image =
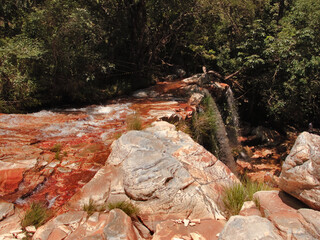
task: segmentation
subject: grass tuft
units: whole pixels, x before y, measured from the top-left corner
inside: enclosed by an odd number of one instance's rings
[[[36,202],[33,202],[30,206],[28,210],[26,212],[21,221],[21,226],[24,228],[28,226],[34,226],[37,228],[45,223],[49,218],[51,214],[44,204]]]
[[[121,202],[109,203],[108,206],[109,210],[115,209],[116,208],[120,209],[124,212],[129,216],[132,217],[137,215],[139,211],[138,207],[134,206],[132,203],[124,201],[119,201]]]
[[[106,205],[104,204],[99,204],[95,203],[95,201],[94,200],[90,198],[88,204],[84,204],[83,209],[83,210],[87,212],[88,216],[90,216],[95,212],[102,212],[106,210]]]
[[[60,143],[56,143],[50,150],[50,151],[55,152],[60,152],[62,149],[62,145]]]
[[[130,130],[142,130],[142,120],[140,114],[137,113],[127,116],[126,122],[127,124],[127,128],[128,132]]]
[[[238,183],[226,188],[222,198],[224,204],[227,211],[229,217],[233,215],[238,215],[245,201],[251,201],[253,200],[256,204],[258,206],[259,202],[255,199],[253,199],[253,194],[256,192],[266,190],[271,190],[272,188],[265,184],[252,181],[247,178],[246,178],[241,182],[243,183]]]

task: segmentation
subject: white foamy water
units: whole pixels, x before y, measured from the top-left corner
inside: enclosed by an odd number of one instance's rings
[[[63,110],[66,112],[83,112],[89,115],[84,119],[70,121],[68,122],[52,124],[41,129],[41,138],[52,137],[62,137],[73,136],[82,137],[84,134],[89,133],[97,132],[101,130],[101,127],[111,122],[116,121],[125,120],[120,118],[124,115],[132,114],[134,111],[130,109],[131,103],[127,103],[125,104],[115,104],[104,106],[90,106],[85,108],[75,109],[76,108]],[[105,128],[104,131],[108,131]],[[110,131],[114,131],[111,128]]]
[[[54,116],[55,114],[54,112],[45,110],[42,110],[42,111],[29,114],[26,115],[28,115],[36,117],[41,117]]]
[[[20,124],[25,121],[25,120],[20,117],[20,115],[16,114],[13,114],[9,115],[4,115],[0,116],[0,123],[4,123],[5,124],[13,127],[18,126],[20,125],[18,124]]]

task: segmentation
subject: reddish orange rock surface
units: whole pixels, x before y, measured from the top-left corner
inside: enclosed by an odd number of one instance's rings
[[[83,186],[88,182],[105,163],[110,153],[110,145],[114,139],[118,137],[127,130],[127,117],[135,113],[139,114],[144,127],[156,120],[173,116],[182,119],[192,114],[193,109],[187,104],[187,99],[172,100],[172,93],[175,92],[175,97],[186,93],[180,88],[186,85],[182,82],[168,83],[163,82],[145,91],[153,95],[141,99],[135,98],[118,99],[101,106],[91,106],[75,109],[60,109],[48,111],[44,110],[36,113],[28,114],[0,114],[0,196],[7,201],[25,205],[32,201],[45,201],[49,207],[57,208],[63,205]]]

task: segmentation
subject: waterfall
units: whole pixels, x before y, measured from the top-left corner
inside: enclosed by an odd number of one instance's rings
[[[216,127],[215,128],[215,141],[217,142],[219,150],[218,155],[219,159],[225,164],[226,164],[233,173],[237,175],[237,166],[234,160],[234,158],[232,154],[228,136],[225,124],[221,114],[215,100],[212,97],[208,90],[204,90],[204,94],[205,96],[209,96],[213,100],[210,105],[214,113],[215,123]]]
[[[215,113],[217,129],[216,130],[216,139],[218,143],[219,147],[219,159],[228,166],[231,171],[236,174],[237,172],[237,166],[232,155],[228,137],[225,125],[223,119],[217,106],[215,102],[214,101],[213,108],[213,109]]]
[[[226,93],[226,98],[228,107],[227,112],[228,110],[226,121],[225,119],[226,125],[226,129],[230,143],[231,146],[234,147],[238,146],[239,126],[239,118],[237,108],[235,102],[233,93],[230,87],[228,87]]]

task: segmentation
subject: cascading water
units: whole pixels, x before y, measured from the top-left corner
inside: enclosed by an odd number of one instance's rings
[[[228,134],[229,141],[231,146],[234,147],[238,146],[239,126],[239,118],[237,108],[235,102],[234,96],[232,91],[230,87],[228,87],[225,96],[226,94],[227,105],[228,107],[227,112],[228,115],[225,122],[226,122],[226,130]]]
[[[227,165],[233,173],[237,174],[237,167],[232,154],[228,136],[224,122],[219,110],[215,102],[214,102],[213,106],[212,106],[215,113],[216,127],[217,125],[216,134],[216,139],[218,143],[219,147],[219,159]]]

